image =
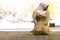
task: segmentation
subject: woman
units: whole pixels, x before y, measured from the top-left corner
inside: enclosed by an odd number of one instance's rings
[[[30,31],[34,34],[51,34],[51,30],[50,32],[48,24],[49,18],[49,14],[48,7],[49,5],[44,3],[40,3],[38,8],[35,9],[37,10],[34,10],[32,17],[34,21],[35,26],[34,27],[33,31]]]

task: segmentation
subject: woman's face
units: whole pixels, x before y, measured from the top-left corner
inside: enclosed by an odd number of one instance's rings
[[[48,5],[45,7],[43,7],[44,11],[48,9]]]

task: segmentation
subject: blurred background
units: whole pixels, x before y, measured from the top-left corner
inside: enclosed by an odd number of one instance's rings
[[[60,26],[60,4],[59,0],[42,0],[44,1],[40,0],[0,0],[0,29],[19,29],[20,28],[27,29],[25,28],[30,29],[30,28],[33,29],[34,25],[33,21],[32,16],[33,11],[36,9],[41,2],[44,2],[49,4],[49,8],[48,9],[50,14],[50,18],[49,22],[48,22],[50,26],[55,26],[53,27],[57,26],[55,27]]]

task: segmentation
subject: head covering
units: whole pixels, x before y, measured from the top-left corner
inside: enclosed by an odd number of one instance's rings
[[[43,10],[47,10],[48,6],[49,6],[48,3],[42,2],[39,4],[39,7],[43,8]]]

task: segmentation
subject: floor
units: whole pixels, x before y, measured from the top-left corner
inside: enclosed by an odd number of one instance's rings
[[[13,32],[9,31],[11,32],[4,32],[0,31],[0,40],[60,40],[60,32],[55,32],[54,34],[48,35],[36,35],[28,34],[28,32],[24,31],[26,32],[20,32],[22,31],[18,32],[14,31],[16,32]]]

